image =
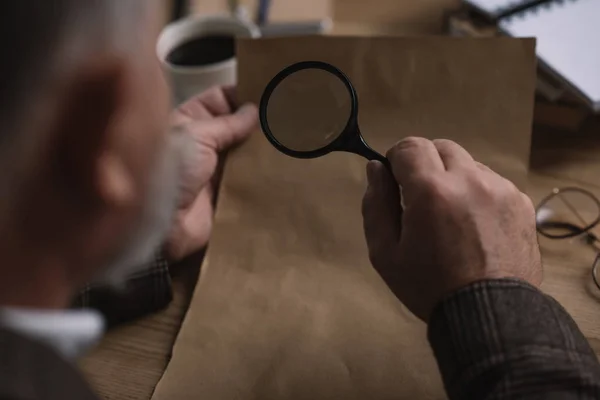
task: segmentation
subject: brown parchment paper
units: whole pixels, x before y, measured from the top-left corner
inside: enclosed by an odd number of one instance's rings
[[[369,264],[363,236],[360,205],[365,185],[365,160],[351,154],[336,153],[317,160],[296,160],[277,153],[259,133],[231,155],[225,172],[212,241],[192,303],[174,348],[172,360],[155,393],[156,400],[201,399],[437,399],[445,397],[437,367],[426,339],[426,326],[410,314],[391,294]],[[529,154],[533,101],[535,64],[534,41],[505,38],[483,39],[421,38],[312,38],[243,41],[239,45],[240,98],[257,102],[267,82],[282,68],[299,60],[325,60],[347,72],[359,93],[361,129],[368,143],[381,152],[406,135],[454,139],[466,147],[474,156],[522,186],[525,180]]]

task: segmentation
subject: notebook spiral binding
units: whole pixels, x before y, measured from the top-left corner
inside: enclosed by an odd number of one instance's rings
[[[562,7],[566,4],[577,2],[581,0],[520,0],[522,1],[517,1],[499,11],[498,19],[501,19],[503,23],[510,24],[510,22],[519,19],[523,19],[531,15],[535,15],[548,10],[558,7]]]

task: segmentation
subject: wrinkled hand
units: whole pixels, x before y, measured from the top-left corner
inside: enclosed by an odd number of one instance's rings
[[[459,144],[446,140],[431,141],[419,138],[409,138],[398,143],[386,154],[393,168],[393,177],[381,163],[371,162],[368,166],[368,188],[363,201],[364,228],[372,264],[400,300],[418,317],[427,321],[436,304],[454,291],[480,280],[503,278],[519,278],[537,286],[542,281],[542,267],[535,227],[535,213],[531,201],[510,182],[476,161]],[[398,185],[402,186],[402,192],[405,209],[401,211]]]
[[[183,104],[173,113],[171,124],[176,129],[189,137],[184,150],[180,192],[180,201],[174,224],[169,236],[166,247],[171,260],[178,261],[206,246],[211,232],[214,208],[213,204],[218,182],[219,155],[234,145],[246,139],[258,124],[258,112],[256,106],[248,104],[236,110],[233,88],[215,87],[204,92]]]

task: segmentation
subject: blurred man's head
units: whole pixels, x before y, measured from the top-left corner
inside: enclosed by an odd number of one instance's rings
[[[166,127],[169,97],[154,50],[161,20],[155,0],[19,0],[0,2],[0,176],[0,250],[6,262],[0,269],[0,280],[9,288],[1,287],[0,303],[27,305],[27,291],[36,291],[54,306],[61,302],[53,292],[52,281],[67,287],[74,287],[99,274],[103,266],[114,261],[110,277],[118,280],[123,265],[134,266],[159,240],[169,212],[154,218],[157,210],[169,210],[173,203],[175,184],[172,157],[166,150]]]

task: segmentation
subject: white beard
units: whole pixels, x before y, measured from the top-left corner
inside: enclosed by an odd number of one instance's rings
[[[183,142],[184,136],[172,132],[168,135],[166,148],[162,152],[157,163],[157,166],[150,179],[148,194],[140,216],[129,238],[120,251],[114,255],[94,282],[95,284],[112,286],[116,289],[122,288],[131,275],[146,270],[159,250],[172,226],[179,195],[179,184],[182,149],[186,147]]]

